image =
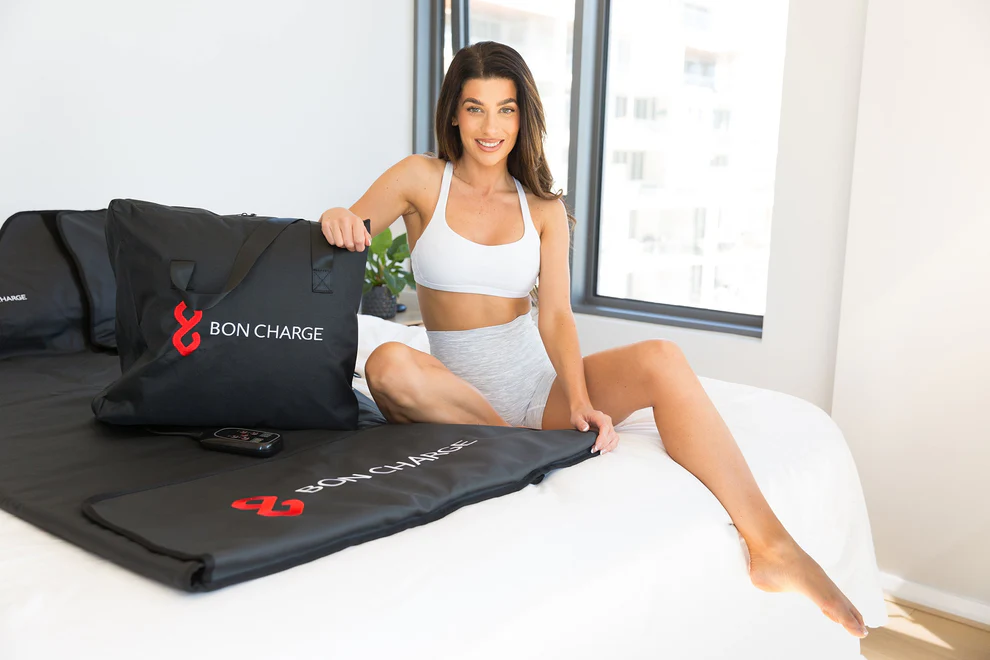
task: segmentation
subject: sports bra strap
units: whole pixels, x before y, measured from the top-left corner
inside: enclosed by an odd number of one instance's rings
[[[451,161],[447,161],[445,167],[442,179],[441,187],[437,210],[442,211],[446,208],[446,203],[449,193],[451,182],[453,169],[453,165]],[[434,212],[434,218],[437,214],[437,211]]]

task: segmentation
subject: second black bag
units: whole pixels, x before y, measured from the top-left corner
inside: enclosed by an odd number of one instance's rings
[[[69,353],[87,350],[87,329],[86,306],[81,287],[67,251],[59,238],[56,223],[57,211],[25,211],[16,213],[0,226],[0,359],[12,356],[46,353]]]
[[[356,430],[359,406],[352,387],[358,337],[357,315],[368,253],[330,246],[317,224],[301,219],[219,215],[200,209],[167,206],[135,200],[114,199],[107,211],[107,242],[117,284],[117,339],[122,375],[93,400],[94,414],[103,422],[126,425],[240,426],[289,429],[312,428]]]

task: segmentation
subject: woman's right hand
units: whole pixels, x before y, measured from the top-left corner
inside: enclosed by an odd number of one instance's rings
[[[340,247],[345,247],[350,251],[363,251],[366,246],[370,246],[372,237],[365,227],[362,219],[347,209],[340,207],[335,207],[324,212],[321,216],[320,221],[322,232],[330,244]]]

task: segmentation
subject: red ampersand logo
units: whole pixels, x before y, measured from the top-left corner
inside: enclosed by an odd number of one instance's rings
[[[256,510],[258,516],[270,517],[299,516],[303,511],[304,507],[304,503],[298,499],[284,500],[281,505],[289,507],[287,509],[275,512],[274,507],[278,500],[276,496],[256,496],[235,501],[231,504],[232,508],[243,510]]]
[[[191,318],[186,318],[184,314],[187,308],[184,302],[180,302],[176,307],[174,311],[174,317],[181,327],[172,335],[172,342],[175,347],[181,356],[187,356],[199,347],[201,338],[199,332],[193,332],[191,336],[191,342],[187,345],[183,343],[182,339],[193,327],[199,323],[202,318],[202,311],[195,311]]]

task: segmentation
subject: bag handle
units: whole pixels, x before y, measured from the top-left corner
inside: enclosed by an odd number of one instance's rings
[[[324,235],[320,223],[312,223],[310,236],[311,244],[312,278],[312,292],[317,293],[326,293],[333,294],[331,275],[333,270],[334,256],[340,248],[331,245]],[[364,219],[363,223],[369,234],[371,230],[370,219]],[[365,258],[367,260],[370,248],[365,246]]]
[[[210,309],[221,301],[241,283],[261,256],[282,232],[290,225],[303,220],[292,218],[267,218],[251,233],[238,252],[225,285],[220,293],[205,293],[193,292],[186,290],[196,266],[196,261],[180,260],[172,260],[170,266],[170,275],[172,283],[182,293],[184,302],[193,309],[198,310]]]
[[[267,218],[253,231],[237,253],[228,280],[220,293],[201,293],[188,291],[188,285],[195,269],[196,262],[187,260],[173,260],[170,264],[170,276],[173,286],[183,293],[183,299],[192,309],[201,310],[210,309],[221,301],[241,283],[261,256],[288,226],[297,222],[309,222],[303,219],[289,218]],[[335,253],[338,248],[330,244],[324,235],[320,224],[310,222],[311,261],[312,269],[312,292],[333,294],[331,283]],[[365,226],[370,234],[370,219],[364,219]]]

